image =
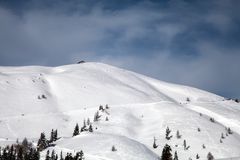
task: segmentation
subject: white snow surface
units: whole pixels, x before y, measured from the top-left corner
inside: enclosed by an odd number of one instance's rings
[[[89,62],[87,63],[54,67],[29,66],[25,67],[0,67],[0,145],[4,145],[13,143],[18,139],[22,139],[26,137],[35,143],[39,137],[41,132],[45,132],[48,137],[52,129],[58,129],[58,133],[61,138],[56,142],[56,146],[48,149],[53,150],[59,153],[76,152],[80,150],[84,150],[85,160],[157,160],[157,156],[161,157],[161,153],[165,144],[169,144],[172,149],[172,155],[176,150],[180,160],[196,159],[197,153],[201,159],[206,159],[208,152],[212,153],[216,159],[239,159],[240,155],[240,104],[230,100],[226,100],[222,97],[196,88],[164,82],[126,70],[100,63]],[[105,112],[100,112],[101,117],[99,122],[92,122],[94,130],[94,133],[84,132],[75,137],[72,137],[73,130],[76,123],[82,126],[83,120],[89,118],[93,121],[93,115],[97,111],[100,104],[104,106],[108,104],[110,108]],[[221,133],[226,134],[226,127],[230,127],[234,133],[222,139],[223,143],[220,143]],[[168,126],[170,128],[172,137],[169,141],[165,139],[165,131]],[[190,147],[188,150],[184,150],[183,145],[184,139]],[[157,141],[158,148],[153,149],[153,136]],[[182,136],[180,139],[175,138],[177,129]],[[115,153],[110,150],[113,145],[117,148]],[[210,117],[214,118],[216,122],[212,124]],[[44,160],[45,150],[41,154]],[[110,121],[104,121],[107,116]],[[203,143],[207,148],[202,148]],[[41,98],[43,94],[47,98]],[[188,97],[190,101],[186,101]]]

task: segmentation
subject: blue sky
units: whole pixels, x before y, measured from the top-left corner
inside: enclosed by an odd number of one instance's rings
[[[118,1],[102,0],[68,0],[0,0],[0,66],[25,65],[42,65],[53,66],[74,63],[80,60],[103,62],[128,69],[166,81],[188,85],[203,89],[228,97],[233,97],[240,98],[240,76],[239,72],[240,64],[240,1],[236,0],[213,0],[209,1],[195,0],[124,0]]]

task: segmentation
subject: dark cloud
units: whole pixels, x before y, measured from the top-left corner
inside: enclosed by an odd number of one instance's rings
[[[240,55],[240,30],[239,1],[227,0],[200,1],[182,0],[178,1],[170,0],[153,1],[147,0],[122,0],[121,2],[104,0],[103,1],[91,0],[87,1],[75,0],[70,1],[56,0],[28,0],[24,1],[14,0],[0,0],[0,65],[48,65],[52,66],[73,63],[81,59],[92,61],[101,61],[129,69],[155,77],[167,81],[189,85],[208,90],[225,96],[240,97],[240,75],[238,74]]]

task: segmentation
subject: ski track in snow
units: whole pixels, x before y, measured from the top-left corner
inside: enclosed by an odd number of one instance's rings
[[[240,123],[239,121],[226,118],[223,116],[219,114],[213,112],[207,109],[203,108],[199,106],[189,104],[185,106],[187,107],[187,108],[191,110],[193,110],[199,113],[202,113],[208,116],[213,118],[219,123],[225,126],[225,127],[229,127],[234,131],[240,135]]]

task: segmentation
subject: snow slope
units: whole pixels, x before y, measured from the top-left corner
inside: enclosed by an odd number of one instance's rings
[[[35,143],[41,132],[50,133],[52,128],[57,129],[62,138],[56,142],[57,145],[53,148],[58,152],[73,152],[83,149],[87,159],[119,160],[123,159],[140,160],[157,159],[157,155],[161,155],[162,148],[166,143],[170,144],[173,151],[177,151],[180,159],[186,159],[190,158],[195,159],[197,153],[201,159],[206,159],[207,152],[211,152],[215,158],[219,158],[240,157],[240,104],[232,101],[223,100],[224,98],[208,92],[191,87],[173,84],[150,78],[139,74],[115,67],[100,63],[84,63],[80,64],[52,67],[42,67],[38,66],[18,67],[0,67],[0,144],[5,144],[13,142],[18,138],[21,139],[28,136]],[[93,133],[83,133],[76,137],[72,138],[73,128],[77,122],[81,125],[84,119],[88,118],[92,119],[100,104],[107,104],[111,107],[108,111],[109,115],[103,112],[100,122],[93,122],[94,129]],[[229,127],[234,131],[233,135],[226,136],[220,144],[221,133],[226,133],[225,127]],[[172,131],[173,138],[170,140],[165,140],[165,131],[168,126]],[[153,141],[153,137],[156,137],[159,146],[156,150],[152,148]],[[182,148],[184,138],[191,147],[187,151]],[[183,138],[177,139],[175,135],[178,129]],[[118,151],[112,152],[111,150],[112,145],[115,145]],[[209,121],[210,117],[215,118],[216,124]],[[110,121],[104,120],[107,115]],[[201,148],[204,143],[206,149]],[[186,101],[188,97],[191,101]],[[196,130],[200,128],[200,133]],[[41,154],[44,156],[45,151]],[[203,113],[201,117],[199,113]]]

